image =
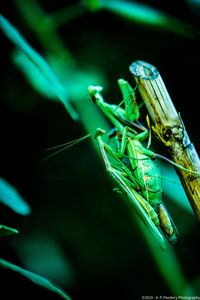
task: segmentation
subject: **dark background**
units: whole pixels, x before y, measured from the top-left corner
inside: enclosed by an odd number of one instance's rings
[[[0,251],[1,257],[30,269],[30,262],[41,249],[41,257],[45,257],[45,250],[40,241],[50,240],[59,247],[65,255],[65,265],[69,270],[69,278],[58,279],[50,272],[48,277],[68,292],[73,299],[141,299],[141,295],[172,295],[162,277],[151,256],[136,223],[118,196],[114,194],[109,180],[90,142],[86,141],[44,163],[40,160],[46,155],[45,148],[72,140],[85,134],[80,124],[72,121],[61,104],[44,100],[40,95],[33,90],[22,74],[12,63],[10,57],[14,45],[1,33],[1,104],[0,115],[1,137],[1,153],[0,158],[1,176],[15,186],[32,208],[32,214],[26,217],[18,216],[1,204],[1,223],[20,229],[20,236],[2,237]],[[124,77],[134,85],[127,67],[135,60],[145,60],[156,66],[160,72],[177,109],[181,114],[190,137],[199,153],[199,99],[200,39],[198,15],[183,1],[141,1],[195,26],[195,38],[187,38],[162,29],[150,28],[136,24],[105,11],[89,13],[61,27],[59,33],[76,60],[93,65],[104,73],[107,80],[107,86],[104,96],[111,101],[119,100],[118,78]],[[195,220],[177,206],[174,214],[180,227],[180,232],[185,232],[176,250],[187,279],[192,283],[199,275],[198,243],[199,237],[199,226]],[[2,285],[7,294],[4,299],[12,299],[14,294],[29,300],[30,295],[47,299],[57,299],[58,297],[43,289],[35,286],[27,280],[3,268],[0,272]],[[11,0],[6,8],[1,2],[1,11],[20,31],[34,48],[43,54],[43,49],[20,14]],[[38,1],[46,12],[51,13],[75,3],[66,1],[44,1]],[[41,275],[47,275],[42,270]]]

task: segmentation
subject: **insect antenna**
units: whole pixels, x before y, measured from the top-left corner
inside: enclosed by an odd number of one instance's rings
[[[55,152],[52,153],[46,157],[41,160],[44,161],[62,152],[63,151],[64,151],[69,148],[85,140],[91,136],[93,134],[91,133],[88,134],[82,137],[59,145],[47,148],[46,151],[49,151],[54,150],[60,148],[60,149]]]

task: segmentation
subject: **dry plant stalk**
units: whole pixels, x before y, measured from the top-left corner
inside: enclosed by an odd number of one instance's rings
[[[152,128],[158,139],[166,146],[170,153],[172,160],[176,163],[194,172],[200,172],[200,162],[199,157],[193,144],[191,143],[182,120],[180,116],[177,112],[170,97],[163,81],[157,69],[152,65],[143,61],[136,61],[130,65],[130,70],[133,75],[138,87],[140,93],[154,124]],[[200,175],[186,171],[179,168],[176,168],[178,174],[193,209],[199,220],[200,220]]]

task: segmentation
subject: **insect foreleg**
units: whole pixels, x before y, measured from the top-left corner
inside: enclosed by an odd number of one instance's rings
[[[139,119],[140,115],[139,108],[136,101],[135,92],[128,82],[123,79],[119,79],[118,82],[118,84],[121,90],[125,104],[125,118],[131,121],[135,121],[135,120]]]
[[[100,135],[100,137],[97,136],[98,140],[99,143],[100,141],[102,148],[103,146],[104,152],[104,156],[108,157],[107,156],[105,153],[105,151],[112,157],[120,164],[121,168],[125,173],[127,175],[124,177],[127,177],[131,179],[132,185],[137,190],[141,189],[140,188],[140,186],[135,178],[132,174],[128,167],[122,162],[123,155],[120,154],[122,153],[118,153],[114,151],[113,150],[111,147],[102,141],[101,136],[102,135],[106,132],[100,129],[97,129],[97,135]],[[108,165],[108,163],[105,164]],[[110,165],[109,168],[111,165],[109,162]]]
[[[98,105],[98,106],[110,121],[114,126],[114,127],[118,128],[122,133],[123,129],[123,126],[117,119],[115,115],[116,114],[115,109],[116,106],[110,105],[105,102],[100,92],[101,92],[102,88],[98,86],[90,86],[88,89],[88,91],[94,103]]]
[[[146,139],[147,137],[148,139],[149,133],[148,131],[143,131],[145,132],[142,132],[136,135],[135,138],[136,139],[140,141],[142,141]]]

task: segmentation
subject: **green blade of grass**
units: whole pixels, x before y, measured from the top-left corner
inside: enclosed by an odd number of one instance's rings
[[[96,11],[102,8],[102,1],[100,0],[83,0],[82,3],[91,11]]]
[[[106,84],[104,76],[101,72],[89,67],[82,69],[68,66],[65,61],[61,60],[60,57],[50,56],[48,58],[50,64],[54,70],[55,73],[59,78],[67,91],[70,98],[76,107],[76,101],[82,97],[87,97],[87,88],[89,84],[94,84],[97,82],[102,82],[105,86]],[[27,80],[32,87],[34,89],[44,97],[49,100],[57,101],[58,99],[50,83],[44,75],[38,69],[33,62],[29,60],[27,56],[21,50],[17,49],[12,53],[12,61],[17,67],[24,75]]]
[[[196,294],[191,285],[189,284],[188,283],[181,264],[180,263],[178,258],[176,252],[172,246],[168,244],[166,244],[166,251],[162,251],[159,246],[155,243],[154,242],[144,226],[140,220],[138,218],[138,221],[144,234],[145,239],[148,245],[152,255],[158,268],[159,268],[161,275],[162,273],[163,278],[174,295],[190,296],[194,296]],[[187,286],[187,291],[186,289]]]
[[[71,300],[71,298],[63,291],[59,288],[57,287],[48,280],[45,278],[41,276],[24,269],[9,262],[3,259],[0,259],[0,266],[1,266],[8,269],[18,273],[27,278],[31,281],[38,285],[39,285],[59,295],[63,298],[67,300]]]
[[[35,90],[45,98],[56,101],[58,100],[54,91],[54,90],[44,74],[40,72],[40,71],[36,65],[30,60],[24,52],[18,49],[14,49],[16,50],[12,53],[12,60],[13,62],[23,73],[33,89]]]
[[[156,27],[166,29],[171,31],[177,34],[182,35],[186,37],[192,38],[196,36],[194,29],[191,25],[184,22],[157,9],[139,2],[121,1],[110,0],[106,1],[102,1],[102,7],[112,12],[139,24],[147,26]]]
[[[158,26],[164,26],[166,23],[166,18],[165,14],[158,10],[144,4],[134,2],[124,1],[115,1],[109,0],[111,1],[104,1],[103,4],[104,7],[120,15],[136,22],[137,22],[149,25]]]
[[[78,115],[77,113],[71,105],[69,101],[68,95],[65,88],[63,86],[53,71],[44,59],[28,44],[16,28],[8,22],[8,20],[1,15],[0,16],[0,26],[5,35],[20,49],[24,52],[27,57],[37,68],[40,73],[44,76],[51,86],[51,87],[58,98],[64,105],[70,115],[74,120],[78,120]]]
[[[80,14],[82,9],[76,5],[69,7],[63,11],[63,7],[60,11],[50,14],[45,12],[40,2],[33,0],[26,1],[28,0],[14,0],[13,2],[21,15],[22,19],[25,21],[26,25],[33,31],[43,48],[46,49],[46,53],[50,53],[58,56],[68,64],[73,64],[74,60],[71,53],[63,41],[57,33],[57,26],[62,25],[62,22],[69,20],[69,21],[74,18]]]
[[[27,215],[29,214],[31,209],[27,202],[23,199],[16,189],[5,180],[2,178],[0,178],[0,202],[7,206],[17,213],[23,215]]]
[[[20,232],[16,229],[8,227],[4,225],[0,225],[0,237],[7,235],[10,235],[19,233]]]

